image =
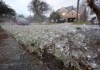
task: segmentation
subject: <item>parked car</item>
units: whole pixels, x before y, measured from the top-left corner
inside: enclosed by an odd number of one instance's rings
[[[98,20],[97,19],[96,14],[92,14],[91,16],[90,14],[88,21],[90,21],[93,25],[98,24]]]
[[[17,17],[18,25],[29,25],[27,20],[25,18],[19,17],[18,19]]]
[[[26,18],[20,17],[13,17],[12,22],[13,24],[20,25],[29,25],[28,20],[24,19]]]

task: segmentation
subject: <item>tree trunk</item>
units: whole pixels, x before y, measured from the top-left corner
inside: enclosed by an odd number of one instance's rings
[[[97,16],[99,23],[100,26],[100,7],[96,5],[94,0],[87,0],[87,3],[92,10],[93,8],[93,10]]]
[[[78,18],[79,6],[79,1],[81,0],[77,0],[77,11],[76,20],[78,23]]]

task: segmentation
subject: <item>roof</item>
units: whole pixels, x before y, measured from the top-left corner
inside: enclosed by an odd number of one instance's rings
[[[79,13],[81,16],[86,8],[86,6],[82,5],[84,6],[79,7]],[[75,8],[74,9],[77,13],[77,8]]]
[[[64,9],[68,10],[68,13],[72,11],[74,9],[73,6],[68,6],[70,7],[62,7],[62,8],[57,10],[58,14],[59,13]]]
[[[73,6],[68,6],[70,7],[66,7],[64,8],[68,10],[68,12],[70,12],[74,9]]]
[[[72,11],[73,9],[76,13],[77,12],[77,8],[72,7],[74,6],[70,6],[68,7],[64,7],[60,9],[57,10],[58,13],[60,13],[63,8],[69,11],[68,12],[68,13]],[[84,11],[86,8],[87,7],[83,5],[79,7],[79,14],[82,15]]]
[[[79,8],[79,13],[81,16],[86,8],[86,6],[82,6],[80,7]]]

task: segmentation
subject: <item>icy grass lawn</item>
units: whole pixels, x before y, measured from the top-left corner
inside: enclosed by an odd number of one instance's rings
[[[9,25],[3,25],[2,28],[9,32],[18,42],[24,45],[25,45],[26,49],[28,49],[30,53],[31,52],[37,52],[39,56],[43,56],[42,55],[44,52],[53,54],[55,56],[60,59],[64,61],[65,66],[68,66],[70,63],[72,67],[73,66],[81,68],[80,63],[80,62],[84,64],[90,65],[94,68],[100,68],[99,66],[100,62],[100,34],[100,30],[99,26],[85,25],[79,25],[81,26],[75,25],[69,25],[63,24],[60,24],[56,25],[35,25],[25,26]]]

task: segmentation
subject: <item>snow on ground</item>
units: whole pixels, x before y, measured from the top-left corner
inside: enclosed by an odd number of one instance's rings
[[[68,66],[66,65],[70,63],[68,62],[72,62],[73,65],[78,66],[78,65],[77,61],[74,61],[74,59],[81,59],[82,57],[82,61],[86,62],[91,65],[95,68],[96,67],[98,67],[98,63],[94,60],[90,62],[90,60],[91,60],[98,57],[98,54],[96,53],[100,53],[100,47],[99,49],[100,43],[100,27],[97,25],[93,26],[95,25],[73,25],[61,24],[57,24],[55,25],[32,25],[26,26],[10,25],[2,25],[2,28],[9,32],[10,32],[11,35],[20,43],[25,45],[27,49],[32,48],[30,49],[33,53],[33,51],[38,52],[39,55],[41,56],[42,53],[44,48],[46,48],[48,53],[50,53],[54,55],[60,59],[62,59],[66,66]],[[96,64],[95,66],[93,65]],[[99,59],[98,61],[100,61]]]

